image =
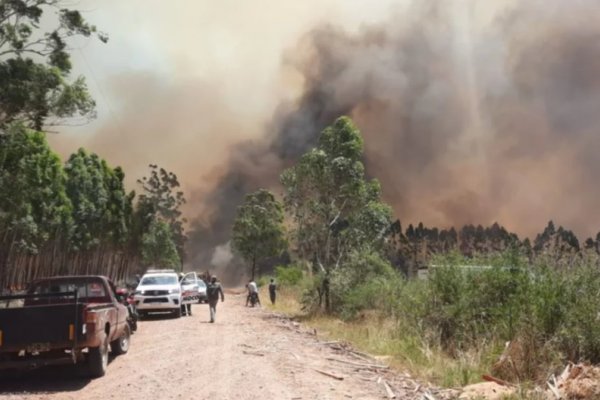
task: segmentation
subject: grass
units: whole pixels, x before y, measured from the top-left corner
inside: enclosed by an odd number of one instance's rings
[[[382,358],[394,368],[407,372],[414,376],[445,387],[459,387],[472,383],[481,381],[481,375],[489,372],[489,368],[494,360],[484,356],[486,351],[475,351],[463,354],[457,358],[451,358],[445,355],[438,349],[429,347],[424,341],[413,335],[399,335],[397,327],[391,319],[382,317],[376,313],[362,313],[359,318],[348,322],[335,317],[324,315],[315,315],[309,316],[302,312],[298,290],[292,288],[279,291],[276,304],[272,306],[269,302],[268,308],[287,315],[292,318],[300,320],[309,327],[316,329],[319,337],[324,340],[338,340],[347,342],[353,345],[356,349]],[[268,300],[268,294],[265,290],[260,297]]]

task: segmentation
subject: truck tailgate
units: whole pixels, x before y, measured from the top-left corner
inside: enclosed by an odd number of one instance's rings
[[[42,305],[0,309],[0,352],[26,348],[34,344],[63,344],[83,338],[82,326],[85,321],[81,321],[86,305],[79,303]]]

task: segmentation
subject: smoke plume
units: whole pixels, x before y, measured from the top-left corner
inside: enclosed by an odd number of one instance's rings
[[[382,182],[384,197],[403,221],[443,226],[500,222],[522,234],[533,234],[553,218],[587,236],[598,230],[600,222],[593,211],[600,195],[595,179],[600,166],[600,137],[597,132],[600,116],[600,4],[593,1],[568,2],[555,0],[507,3],[467,1],[416,1],[382,25],[365,27],[357,33],[348,33],[332,24],[321,25],[310,31],[284,57],[284,68],[297,72],[303,80],[303,93],[297,102],[280,105],[262,141],[237,144],[231,153],[228,169],[205,201],[211,211],[199,227],[197,238],[208,248],[227,241],[236,206],[242,201],[244,194],[260,186],[277,187],[278,173],[316,143],[319,132],[342,113],[355,119],[365,138],[365,160],[369,174]],[[207,254],[203,247],[198,254]]]
[[[496,221],[522,235],[533,235],[551,219],[585,237],[596,233],[600,225],[595,209],[600,195],[597,181],[600,162],[600,5],[596,0],[489,0],[397,0],[390,10],[381,2],[307,0],[291,5],[274,0],[265,0],[260,8],[249,2],[198,2],[180,9],[158,0],[129,1],[107,0],[97,9],[104,13],[95,23],[112,34],[107,48],[75,52],[76,65],[90,65],[93,69],[80,71],[89,78],[107,70],[105,79],[88,79],[97,100],[102,119],[86,128],[92,135],[61,134],[51,138],[55,149],[65,155],[84,145],[117,165],[123,165],[130,184],[147,173],[147,164],[155,163],[178,174],[188,201],[186,212],[191,221],[188,266],[202,271],[222,264],[237,206],[246,194],[263,186],[279,192],[278,177],[282,169],[294,163],[302,153],[314,146],[321,130],[343,113],[353,118],[365,137],[365,162],[369,176],[381,180],[384,197],[404,224],[420,222],[443,228],[470,223],[488,225]],[[130,15],[143,7],[146,11],[132,33]]]

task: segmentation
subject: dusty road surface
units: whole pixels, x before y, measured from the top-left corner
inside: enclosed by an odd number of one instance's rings
[[[192,317],[183,317],[179,319],[159,318],[141,322],[138,332],[133,336],[129,353],[111,360],[105,377],[93,380],[74,377],[73,367],[37,371],[16,379],[0,378],[0,399],[207,399],[379,399],[390,398],[389,390],[396,392],[398,398],[422,398],[425,387],[404,376],[379,367],[381,362],[351,351],[343,345],[321,341],[314,333],[298,324],[263,309],[244,307],[244,296],[227,295],[224,303],[219,303],[216,324],[208,323],[208,309],[206,305],[194,305]]]

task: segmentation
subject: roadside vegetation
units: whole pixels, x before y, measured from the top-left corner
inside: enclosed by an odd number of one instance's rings
[[[483,373],[516,383],[543,382],[552,373],[560,372],[569,361],[598,363],[600,359],[600,325],[597,318],[600,305],[600,270],[584,262],[565,271],[543,262],[511,264],[505,263],[515,258],[502,256],[475,260],[452,255],[436,259],[438,267],[431,270],[427,279],[409,280],[391,270],[387,276],[371,277],[353,286],[346,285],[334,304],[333,313],[327,314],[312,307],[306,296],[312,289],[314,279],[304,272],[301,279],[287,280],[290,275],[296,275],[303,270],[297,267],[277,268],[275,276],[280,286],[278,301],[274,309],[300,319],[331,340],[345,340],[365,351],[389,358],[389,362],[418,376],[448,387],[460,386],[480,381]],[[484,263],[490,268],[469,268]]]
[[[289,242],[294,264],[275,268],[272,274],[258,281],[264,285],[273,276],[279,284],[279,297],[275,309],[301,319],[332,340],[347,340],[362,349],[388,358],[391,362],[421,377],[449,387],[460,386],[479,381],[484,373],[515,383],[542,382],[552,373],[563,369],[567,361],[600,363],[600,270],[598,262],[598,241],[590,239],[581,247],[573,233],[550,223],[531,245],[528,239],[522,241],[496,224],[489,228],[467,226],[460,230],[441,231],[410,225],[403,233],[399,221],[392,223],[390,208],[380,200],[380,188],[376,181],[366,179],[361,161],[362,141],[360,133],[348,118],[342,117],[324,130],[316,148],[306,153],[297,164],[284,171],[282,177]]]
[[[185,201],[175,174],[151,164],[149,177],[140,179],[141,196],[124,188],[125,170],[112,166],[98,155],[81,148],[63,163],[49,146],[45,135],[59,125],[84,123],[95,117],[95,103],[88,91],[84,78],[71,76],[72,67],[69,42],[74,37],[94,37],[106,43],[108,37],[86,22],[80,12],[70,8],[68,2],[57,0],[15,0],[0,2],[0,97],[0,292],[16,289],[34,279],[48,276],[71,274],[102,274],[120,281],[145,265],[181,267],[185,237],[180,207]]]

